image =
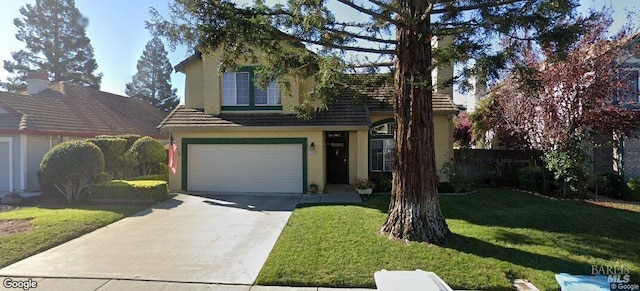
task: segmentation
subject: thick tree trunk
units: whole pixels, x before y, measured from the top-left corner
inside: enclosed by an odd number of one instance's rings
[[[394,119],[396,124],[393,181],[388,217],[381,231],[391,239],[410,241],[423,241],[436,244],[443,244],[450,232],[440,209],[436,187],[437,179],[435,160],[433,111],[432,106],[432,91],[430,67],[432,63],[429,19],[413,30],[397,26],[397,40],[395,74],[395,86],[396,90]],[[428,1],[406,0],[398,0],[402,10],[409,14],[419,16],[427,9]]]

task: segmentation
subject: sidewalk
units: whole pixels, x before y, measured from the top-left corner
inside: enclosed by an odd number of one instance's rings
[[[6,288],[6,277],[0,277],[4,283],[0,286],[0,290],[37,290],[58,291],[76,290],[81,291],[97,291],[142,290],[150,291],[163,290],[191,290],[195,291],[202,290],[256,291],[343,291],[376,290],[374,289],[362,289],[310,287],[265,286],[237,285],[194,283],[157,281],[121,280],[109,279],[89,279],[67,278],[22,278],[16,277],[10,278],[17,288]],[[32,288],[29,289],[25,287],[18,288],[16,284],[26,284]],[[30,284],[25,283],[29,280],[32,280]]]

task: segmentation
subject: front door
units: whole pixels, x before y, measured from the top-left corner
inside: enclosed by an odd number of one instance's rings
[[[327,184],[349,184],[349,165],[348,160],[349,156],[348,143],[348,132],[339,131],[341,132],[326,132],[326,147],[327,153],[326,157],[327,161]]]

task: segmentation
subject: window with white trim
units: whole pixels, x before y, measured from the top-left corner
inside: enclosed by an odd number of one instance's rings
[[[281,105],[281,98],[280,91],[275,81],[271,81],[267,87],[268,88],[262,89],[256,86],[254,90],[255,105],[260,106]]]
[[[370,140],[370,159],[369,163],[371,172],[391,172],[393,168],[394,158],[394,142],[393,138],[395,129],[395,123],[391,120],[384,120],[372,125],[369,132]]]
[[[371,139],[370,144],[371,142],[370,152],[371,150],[371,159],[370,163],[372,172],[391,172],[393,168],[394,152],[394,143],[393,139]]]
[[[250,72],[232,72],[230,73],[224,73],[223,76],[222,88],[223,100],[223,106],[250,106]]]

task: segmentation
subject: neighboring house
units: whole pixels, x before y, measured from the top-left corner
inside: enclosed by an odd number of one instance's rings
[[[253,85],[255,64],[246,64],[237,72],[221,73],[218,69],[221,61],[218,54],[206,55],[195,54],[176,66],[176,70],[186,74],[185,104],[172,112],[158,127],[164,132],[172,134],[178,146],[178,167],[176,175],[170,175],[171,190],[244,193],[255,192],[305,193],[310,184],[317,184],[321,192],[326,184],[352,184],[356,178],[373,177],[385,172],[390,173],[393,165],[393,137],[394,129],[392,108],[382,102],[392,99],[393,91],[389,85],[359,92],[378,100],[367,105],[353,103],[351,99],[357,91],[350,89],[344,90],[338,99],[311,119],[299,119],[291,108],[300,103],[305,93],[313,87],[313,80],[292,80],[290,94],[280,90],[274,81],[266,90],[261,90]],[[452,91],[450,87],[439,90],[433,97],[434,106],[436,163],[439,168],[452,157],[452,117],[457,111],[451,99]],[[452,68],[441,68],[440,73],[434,80],[442,81],[452,77]]]
[[[616,141],[618,146],[613,148],[614,153],[613,164],[614,170],[626,178],[640,179],[640,133],[635,135],[627,136],[621,138],[615,136],[613,141]],[[616,101],[623,106],[627,106],[640,112],[640,55],[627,59],[624,65],[629,88],[626,92],[618,96]],[[636,38],[630,45],[638,45],[640,38]]]
[[[154,107],[140,101],[90,88],[73,85],[62,82],[49,83],[47,75],[43,73],[30,73],[27,78],[28,91],[16,93],[0,92],[0,194],[12,191],[18,192],[31,191],[39,189],[37,174],[43,156],[54,146],[66,140],[89,138],[105,134],[135,134],[152,136],[158,138],[162,136],[155,126],[167,115]]]

